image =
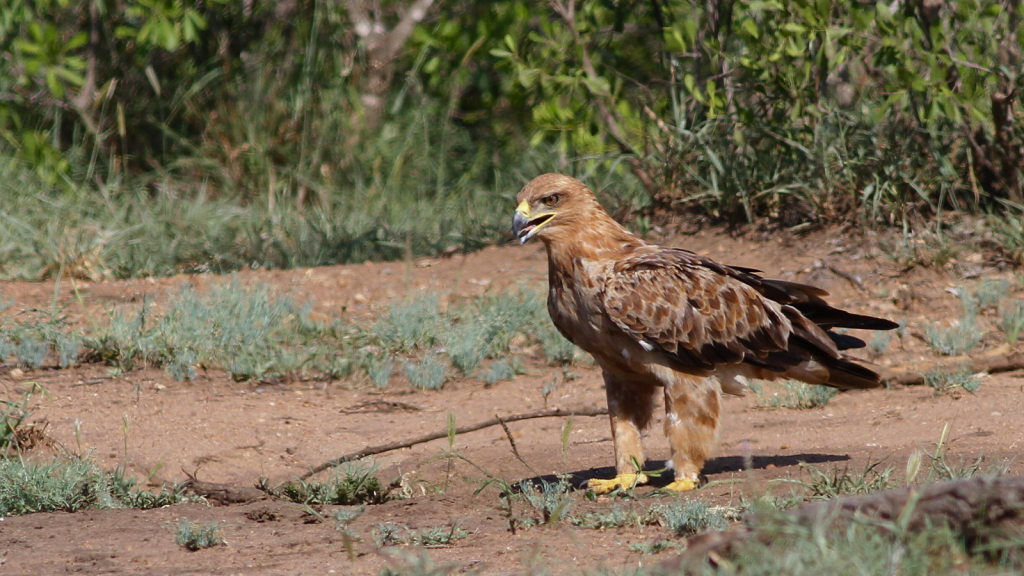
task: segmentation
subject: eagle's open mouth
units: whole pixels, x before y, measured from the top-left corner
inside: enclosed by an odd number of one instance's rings
[[[518,211],[514,214],[513,221],[513,232],[522,245],[535,235],[537,230],[553,218],[555,214],[551,213],[542,214],[529,220]]]

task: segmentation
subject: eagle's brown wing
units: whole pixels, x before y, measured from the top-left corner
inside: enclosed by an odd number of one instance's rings
[[[617,326],[647,347],[659,348],[682,364],[703,370],[711,370],[716,364],[744,362],[779,372],[813,358],[846,370],[848,362],[841,360],[840,349],[845,348],[842,337],[828,331],[803,315],[799,307],[807,307],[823,316],[845,314],[853,318],[865,318],[832,309],[820,297],[825,291],[793,283],[763,279],[752,270],[726,267],[688,251],[676,249],[659,249],[640,253],[617,260],[606,277],[602,297],[606,312]],[[860,377],[878,381],[873,372],[852,364]]]

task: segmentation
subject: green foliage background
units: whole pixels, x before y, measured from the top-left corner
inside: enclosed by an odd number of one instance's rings
[[[413,0],[372,2],[175,0],[9,0],[0,9],[0,275],[32,278],[64,272],[89,277],[118,277],[258,266],[285,267],[470,249],[504,239],[511,194],[535,174],[556,169],[588,180],[615,214],[640,226],[689,210],[732,223],[768,218],[786,226],[840,220],[911,226],[951,210],[992,212],[1004,230],[1019,230],[1024,134],[1018,96],[1022,86],[1020,0],[895,0],[891,3],[833,0],[470,1],[428,2],[423,17],[386,63],[377,60],[373,38],[353,24],[354,4],[368,6],[375,27],[397,30]],[[380,114],[366,106],[375,89],[384,99]]]

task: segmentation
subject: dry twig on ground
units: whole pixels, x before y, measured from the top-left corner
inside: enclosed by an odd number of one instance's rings
[[[347,462],[370,456],[413,446],[419,444],[447,437],[449,431],[444,430],[411,439],[393,442],[376,446],[368,447],[361,450],[343,455],[312,468],[300,477],[303,481],[320,472]],[[505,423],[518,421],[522,420],[573,415],[578,416],[597,416],[609,414],[606,407],[592,407],[572,410],[557,408],[521,414],[514,414],[501,418],[497,417],[475,424],[456,428],[455,433],[462,434]]]

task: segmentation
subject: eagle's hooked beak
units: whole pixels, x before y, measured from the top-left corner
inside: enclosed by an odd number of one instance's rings
[[[547,212],[531,218],[530,206],[527,201],[523,201],[518,206],[513,216],[512,228],[514,234],[521,244],[525,244],[528,240],[534,236],[542,226],[546,224],[555,216],[555,212]]]

